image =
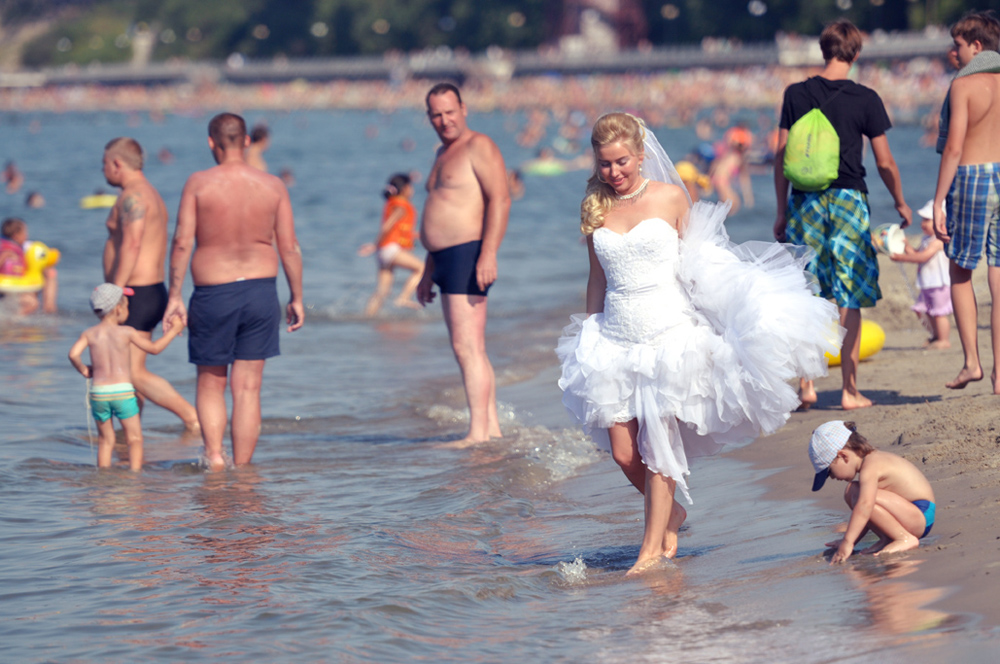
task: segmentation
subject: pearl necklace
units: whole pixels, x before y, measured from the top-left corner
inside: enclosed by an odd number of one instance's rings
[[[635,200],[643,194],[650,181],[647,177],[640,186],[632,193],[623,195],[615,194],[616,202],[625,203]]]

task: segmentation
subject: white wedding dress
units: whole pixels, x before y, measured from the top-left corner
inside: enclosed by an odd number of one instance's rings
[[[689,503],[687,458],[717,453],[725,445],[746,443],[783,425],[800,401],[789,380],[826,375],[825,351],[838,352],[842,335],[836,306],[814,295],[812,277],[803,269],[809,258],[806,248],[760,242],[732,245],[723,227],[729,205],[701,203],[693,205],[683,239],[664,219],[644,220],[624,235],[601,227],[593,235],[594,249],[608,281],[603,314],[576,314],[560,339],[556,351],[562,363],[563,403],[605,449],[610,449],[606,429],[614,423],[639,419],[638,447],[646,467],[674,479]]]

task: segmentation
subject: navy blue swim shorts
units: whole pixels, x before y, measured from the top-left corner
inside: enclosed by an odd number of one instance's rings
[[[432,274],[432,281],[439,286],[442,293],[476,295],[486,296],[491,285],[484,290],[479,288],[476,277],[476,264],[480,255],[482,240],[476,240],[443,249],[438,251],[431,252],[434,262],[434,270]]]
[[[262,360],[279,355],[279,333],[281,313],[277,295],[276,278],[267,278],[243,280],[224,284],[195,287],[188,309],[189,341],[189,360],[192,364],[207,366],[221,366],[230,364],[235,360]]]

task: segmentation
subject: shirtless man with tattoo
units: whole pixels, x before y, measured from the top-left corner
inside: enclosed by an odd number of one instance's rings
[[[143,154],[139,143],[132,138],[118,137],[106,144],[103,159],[104,176],[109,184],[122,190],[107,219],[108,238],[103,253],[104,281],[120,286],[131,288],[135,294],[129,298],[129,316],[124,324],[135,328],[145,338],[150,339],[153,330],[163,317],[167,301],[167,291],[164,283],[168,216],[163,199],[143,174]],[[131,352],[131,379],[141,401],[143,397],[177,415],[191,434],[200,431],[196,409],[174,389],[167,380],[149,371],[146,366],[146,352],[134,347]]]

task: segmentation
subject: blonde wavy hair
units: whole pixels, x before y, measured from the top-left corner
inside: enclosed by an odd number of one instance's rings
[[[581,230],[584,235],[591,235],[595,230],[603,225],[606,214],[615,203],[615,191],[611,186],[599,179],[599,167],[596,161],[596,153],[599,148],[617,142],[623,143],[633,154],[641,157],[644,153],[645,125],[641,120],[630,114],[622,112],[613,112],[601,116],[596,122],[592,131],[591,144],[595,154],[594,172],[588,180],[585,196],[581,204]]]

